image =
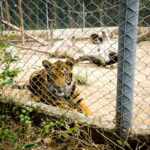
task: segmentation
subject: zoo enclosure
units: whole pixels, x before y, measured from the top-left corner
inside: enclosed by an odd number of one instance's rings
[[[125,0],[120,2],[114,0],[108,1],[85,0],[87,1],[79,0],[66,0],[62,1],[42,0],[34,0],[26,2],[22,0],[6,0],[1,2],[1,41],[5,41],[11,45],[16,46],[16,41],[22,42],[24,48],[33,49],[31,48],[38,50],[39,48],[49,52],[64,48],[67,40],[63,40],[66,36],[69,40],[70,36],[74,36],[81,40],[88,37],[93,32],[99,33],[104,30],[108,33],[108,37],[115,32],[115,37],[110,38],[110,43],[106,45],[107,49],[112,49],[116,51],[116,45],[118,45],[118,34],[120,35],[119,46],[119,56],[118,75],[118,92],[117,111],[121,110],[119,117],[117,116],[119,121],[118,125],[121,131],[125,128],[139,129],[146,132],[150,130],[150,113],[149,109],[150,103],[148,99],[150,84],[148,80],[150,71],[148,68],[149,64],[148,58],[150,54],[147,49],[150,48],[149,39],[149,29],[150,21],[149,17],[150,11],[150,1],[146,0],[140,1],[140,9],[138,10],[138,2],[131,0]],[[103,93],[96,98],[101,103],[100,98],[109,102],[102,105],[100,105],[100,110],[104,106],[107,110],[107,105],[113,105],[113,108],[108,109],[109,112],[98,112],[104,114],[100,117],[104,117],[107,121],[107,124],[112,123],[112,117],[106,117],[109,113],[113,116],[115,112],[115,107],[114,103],[116,98],[116,88],[115,86],[116,74],[115,70],[108,70],[100,69],[99,72],[104,72],[100,75],[99,80],[101,83],[91,93],[92,96]],[[143,38],[145,42],[138,43],[138,48],[136,60],[136,67],[134,70],[136,27],[138,16],[138,12],[139,10],[139,32],[138,37],[144,37],[140,35],[147,35]],[[91,69],[92,71],[86,76],[93,76],[90,82],[96,83],[97,78],[96,75],[97,68]],[[93,55],[93,47],[91,48],[86,42],[80,47],[85,47],[89,54]],[[41,46],[41,42],[43,45],[43,38],[45,45],[45,41],[52,42],[51,46]],[[100,89],[104,86],[113,87],[105,92]],[[31,56],[27,58],[31,60],[34,53],[30,53],[30,50],[25,53]],[[134,76],[135,78],[135,92],[132,92]],[[120,15],[118,11],[121,4],[123,10]],[[90,88],[81,87],[84,93],[88,88],[90,93]],[[62,39],[60,44],[56,45],[55,41]],[[36,62],[31,61],[30,67],[33,67]],[[111,101],[107,95],[112,94]],[[95,106],[92,101],[89,105]],[[120,24],[119,34],[117,29]],[[108,80],[102,76],[108,76]],[[132,99],[134,93],[134,102]],[[134,108],[131,108],[133,102]],[[110,78],[110,76],[114,76],[114,78]],[[131,115],[133,115],[133,122],[131,116]],[[20,36],[23,39],[20,41]],[[141,71],[146,69],[146,72]],[[67,48],[70,48],[70,44]],[[92,79],[96,77],[96,80]],[[105,80],[102,83],[101,80]],[[38,42],[38,45],[35,43]],[[134,74],[135,69],[135,75]]]

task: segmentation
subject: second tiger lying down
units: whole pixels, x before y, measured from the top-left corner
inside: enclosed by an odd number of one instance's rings
[[[90,109],[88,107],[85,102],[80,96],[76,86],[75,79],[74,81],[72,70],[73,70],[74,62],[76,62],[72,59],[69,59],[65,62],[59,60],[54,63],[50,63],[49,61],[45,60],[42,61],[42,64],[44,68],[40,70],[33,73],[30,77],[29,82],[27,86],[30,91],[31,91],[32,95],[39,97],[41,101],[43,101],[48,104],[57,105],[58,105],[62,102],[66,102],[74,105],[77,106],[77,104],[78,104],[83,113],[87,115],[92,115],[92,113]]]

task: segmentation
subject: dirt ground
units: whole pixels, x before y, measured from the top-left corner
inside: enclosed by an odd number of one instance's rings
[[[86,100],[89,106],[94,113],[94,116],[100,118],[100,123],[105,127],[109,128],[113,128],[115,124],[115,116],[116,94],[117,76],[116,78],[117,72],[117,65],[112,69],[101,68],[91,64],[79,64],[74,67],[74,74],[79,75],[86,78],[87,84],[85,85],[78,85],[81,92],[82,97]],[[135,81],[135,89],[133,109],[133,132],[137,133],[142,132],[146,133],[150,132],[150,102],[149,98],[150,92],[150,58],[149,60],[150,54],[150,41],[146,41],[138,44],[136,64]],[[41,61],[44,59],[48,59],[55,62],[55,59],[50,59],[47,55],[27,50],[21,50],[19,53],[20,61],[15,65],[23,70],[22,71],[16,80],[20,82],[25,82],[33,71],[41,67]],[[27,47],[34,47],[39,50],[44,51],[50,51],[49,48],[37,47],[37,45],[33,43],[29,43]],[[67,49],[58,44],[58,49]],[[88,43],[82,43],[82,49]],[[81,45],[81,43],[80,43],[76,45]],[[88,49],[90,47],[85,47]],[[69,52],[72,53],[74,52]]]

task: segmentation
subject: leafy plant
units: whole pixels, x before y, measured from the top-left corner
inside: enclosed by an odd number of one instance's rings
[[[63,118],[59,120],[54,120],[48,121],[43,123],[42,132],[43,135],[46,136],[50,134],[52,135],[50,136],[56,138],[54,139],[60,141],[64,141],[72,137],[75,137],[79,135],[80,134],[80,130],[79,125],[75,123],[73,124],[68,124],[68,121],[67,121]]]
[[[10,85],[13,84],[14,79],[18,74],[20,71],[20,69],[18,68],[13,68],[13,70],[11,65],[15,62],[18,61],[18,56],[16,54],[15,49],[16,51],[15,47],[10,47],[7,45],[3,43],[1,44],[0,45],[0,63],[2,64],[1,66],[2,68],[0,72],[0,87],[2,87],[6,85]]]
[[[53,131],[57,129],[63,129],[61,128],[66,129],[67,127],[67,125],[64,119],[59,119],[61,120],[57,120],[53,121],[54,120],[50,121],[47,121],[43,122],[43,126],[42,131],[43,135],[49,134],[48,133]]]
[[[21,110],[21,112],[19,116],[20,120],[21,123],[25,125],[30,125],[32,122],[32,118],[31,120],[30,113],[34,110],[30,107],[25,107],[25,108]]]
[[[25,144],[23,147],[23,149],[29,149],[27,150],[31,149],[32,150],[34,148],[38,147],[38,145],[34,143],[28,143],[30,144]]]
[[[15,143],[17,139],[16,134],[9,129],[7,128],[0,128],[0,141],[11,141],[9,142]]]
[[[87,81],[88,79],[87,78],[87,73],[86,75],[86,76],[85,76],[78,74],[79,75],[75,75],[75,79],[79,85],[87,85]]]
[[[20,71],[17,67],[17,69],[11,69],[8,67],[4,68],[4,69],[0,74],[0,86],[10,85],[13,84],[14,79],[13,81],[13,79],[17,76]]]

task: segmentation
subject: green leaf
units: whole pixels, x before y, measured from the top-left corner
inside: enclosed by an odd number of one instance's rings
[[[5,85],[9,85],[13,84],[13,80],[9,78],[8,78],[4,80],[0,80],[0,85],[5,86]]]
[[[26,144],[22,147],[24,147],[24,149],[31,149],[37,147],[38,145],[34,143],[28,143],[30,144]]]
[[[17,137],[15,133],[11,130],[7,128],[6,129],[4,128],[0,128],[0,140],[6,141],[7,140],[13,143],[16,143]]]
[[[75,127],[70,128],[68,129],[68,133],[72,134],[76,134],[78,132],[79,128]]]

